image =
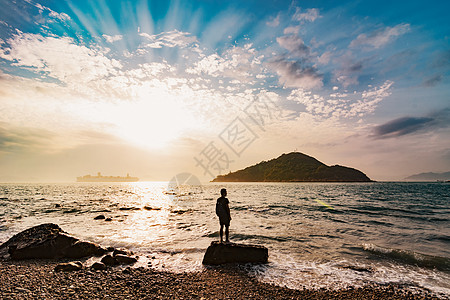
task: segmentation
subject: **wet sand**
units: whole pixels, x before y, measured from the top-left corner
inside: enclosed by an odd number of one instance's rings
[[[32,261],[0,261],[0,299],[439,299],[429,291],[422,289],[413,289],[397,285],[372,285],[361,288],[348,288],[344,290],[295,290],[260,282],[232,266],[224,267],[206,268],[203,272],[178,274],[174,273],[157,271],[151,268],[113,268],[103,271],[98,271],[87,268],[72,272],[53,272],[59,261],[34,260]]]

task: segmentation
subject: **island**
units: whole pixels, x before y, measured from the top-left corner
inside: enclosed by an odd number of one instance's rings
[[[449,172],[439,173],[430,172],[417,174],[406,177],[405,180],[410,181],[437,181],[448,182],[450,179],[450,170]]]
[[[231,172],[225,175],[219,175],[211,182],[371,182],[373,181],[362,172],[353,168],[336,165],[328,166],[314,158],[305,154],[298,152],[292,152],[287,154],[283,154],[277,158],[267,161],[263,161],[257,164],[235,172]]]

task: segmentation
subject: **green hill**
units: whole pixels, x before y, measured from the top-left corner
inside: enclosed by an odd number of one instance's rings
[[[218,175],[212,182],[371,182],[370,178],[360,171],[352,168],[336,165],[332,166],[328,166],[310,156],[297,152],[291,152],[293,153],[283,154],[278,158],[267,161],[263,161],[255,165],[224,175]]]

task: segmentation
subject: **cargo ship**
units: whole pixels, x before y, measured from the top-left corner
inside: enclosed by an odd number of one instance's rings
[[[99,172],[98,171],[97,176],[88,175],[77,177],[77,182],[135,182],[139,181],[139,178],[135,177],[131,177],[127,172],[127,177],[119,176],[104,176]]]

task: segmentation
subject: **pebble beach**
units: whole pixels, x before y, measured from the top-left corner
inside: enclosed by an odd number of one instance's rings
[[[62,260],[42,260],[8,261],[0,261],[0,299],[7,299],[439,299],[435,295],[423,288],[414,289],[398,285],[369,285],[364,287],[354,288],[350,287],[343,290],[312,289],[296,290],[261,282],[239,270],[236,266],[231,265],[211,268],[206,268],[203,272],[176,273],[157,271],[151,268],[111,268],[101,271],[94,270],[88,267],[76,272],[54,272],[55,268]]]

